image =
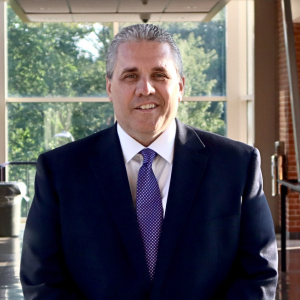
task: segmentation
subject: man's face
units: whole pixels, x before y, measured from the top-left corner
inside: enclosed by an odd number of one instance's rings
[[[162,43],[151,41],[145,41],[141,42],[132,42],[124,43],[119,46],[113,76],[111,80],[107,79],[107,91],[109,98],[113,103],[117,120],[123,129],[132,137],[145,146],[151,144],[167,127],[175,117],[177,112],[178,104],[183,95],[184,87],[184,78],[180,78],[176,70],[170,47],[167,43]]]

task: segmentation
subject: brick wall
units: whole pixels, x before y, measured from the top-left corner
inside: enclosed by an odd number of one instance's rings
[[[287,160],[286,169],[287,180],[293,180],[297,179],[297,175],[295,151],[293,133],[292,119],[290,101],[289,92],[289,88],[284,40],[282,20],[281,1],[279,0],[278,3],[278,77],[279,99],[279,140],[285,142],[285,152]],[[300,201],[298,193],[289,191],[287,198],[287,230],[292,236],[299,237],[300,231]],[[294,23],[294,29],[297,57],[298,75],[300,79],[300,24]]]

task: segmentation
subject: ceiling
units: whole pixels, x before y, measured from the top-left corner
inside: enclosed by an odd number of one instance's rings
[[[9,3],[22,20],[26,22],[111,22],[115,21],[124,22],[140,22],[141,19],[148,20],[152,22],[161,21],[210,21],[214,15],[222,9],[230,0],[82,0],[10,0]]]

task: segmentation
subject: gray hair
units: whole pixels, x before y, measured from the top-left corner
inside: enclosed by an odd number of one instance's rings
[[[106,75],[108,79],[112,79],[113,74],[114,70],[117,53],[119,45],[123,43],[130,42],[155,41],[162,43],[168,43],[171,49],[176,69],[181,78],[183,75],[183,68],[181,55],[179,49],[171,35],[165,30],[155,25],[151,24],[136,24],[124,28],[115,36],[111,43],[106,56]]]

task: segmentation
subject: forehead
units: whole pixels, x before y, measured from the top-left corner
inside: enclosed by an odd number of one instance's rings
[[[128,42],[120,44],[118,48],[116,60],[115,69],[118,68],[132,68],[134,67],[140,69],[144,67],[148,67],[152,68],[159,67],[163,67],[169,69],[176,69],[171,49],[169,44],[152,41],[144,41],[140,42]]]

